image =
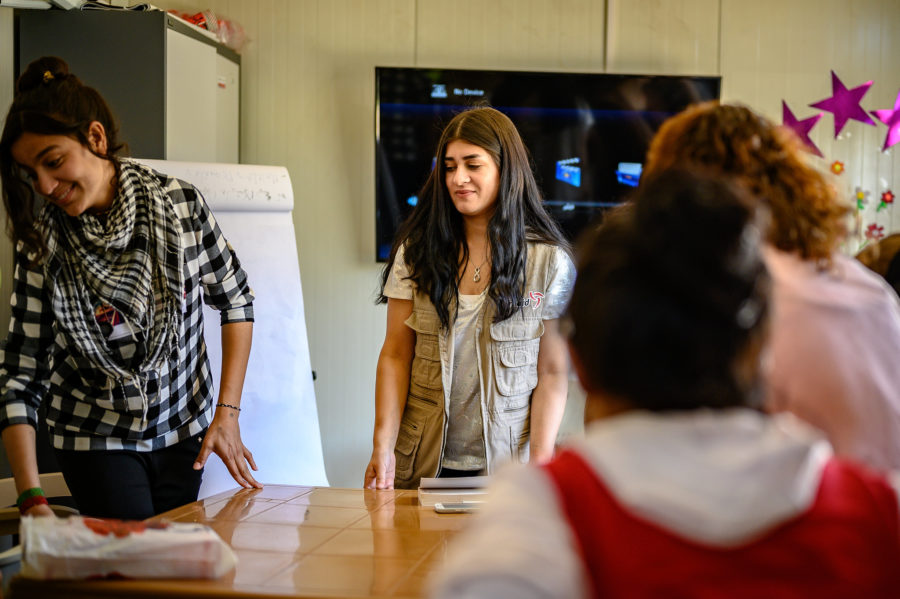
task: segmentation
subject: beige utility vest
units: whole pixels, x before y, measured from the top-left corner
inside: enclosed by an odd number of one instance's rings
[[[476,361],[479,371],[484,442],[488,475],[500,464],[512,460],[527,462],[529,454],[530,414],[531,395],[538,382],[537,363],[541,336],[544,330],[542,315],[555,247],[529,242],[526,269],[526,286],[517,311],[508,319],[494,324],[495,305],[489,297],[483,302],[476,326]],[[409,390],[395,448],[396,465],[395,488],[417,488],[421,477],[437,476],[443,456],[448,421],[451,381],[453,366],[450,349],[453,343],[453,329],[442,329],[436,310],[427,295],[416,290],[413,299],[413,312],[405,323],[416,332],[415,354],[412,363]]]

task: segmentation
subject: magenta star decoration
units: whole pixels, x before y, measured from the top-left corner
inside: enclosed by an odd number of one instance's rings
[[[877,110],[871,112],[875,117],[888,126],[888,130],[882,151],[886,151],[891,146],[900,142],[900,91],[898,93],[893,109]]]
[[[810,152],[820,157],[824,157],[821,152],[809,136],[809,132],[822,117],[824,113],[819,113],[812,117],[800,120],[796,118],[784,100],[782,101],[783,107],[783,126],[794,131]]]
[[[873,83],[871,80],[857,87],[848,90],[833,71],[831,71],[833,95],[826,99],[810,105],[812,107],[818,108],[834,114],[835,138],[839,135],[848,120],[852,119],[875,126],[874,122],[860,105],[861,100]]]

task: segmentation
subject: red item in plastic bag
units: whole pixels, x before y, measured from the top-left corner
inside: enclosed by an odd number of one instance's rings
[[[24,516],[21,521],[20,534],[22,545],[22,576],[41,579],[81,579],[111,577],[144,578],[218,578],[234,568],[237,559],[231,548],[208,526],[191,523],[165,523],[88,518],[75,515],[66,519]]]
[[[149,523],[142,521],[129,521],[113,519],[101,519],[85,517],[83,520],[84,525],[98,534],[103,535],[107,535],[112,534],[120,538],[125,537],[133,533],[142,533],[148,528],[159,530],[167,528],[169,524],[162,522],[155,522]]]

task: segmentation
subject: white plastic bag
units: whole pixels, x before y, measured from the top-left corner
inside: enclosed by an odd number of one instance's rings
[[[31,578],[46,579],[79,579],[114,576],[133,578],[218,578],[235,567],[237,559],[230,547],[210,528],[200,524],[178,523],[153,523],[99,519],[75,516],[65,519],[26,516],[21,519],[20,534],[22,549],[21,575]]]

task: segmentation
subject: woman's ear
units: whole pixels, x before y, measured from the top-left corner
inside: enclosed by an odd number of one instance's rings
[[[108,147],[106,134],[104,126],[98,121],[92,121],[89,126],[87,134],[88,143],[91,150],[94,153],[102,156],[106,156]]]

